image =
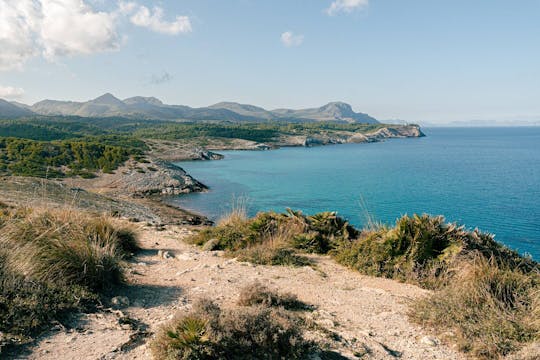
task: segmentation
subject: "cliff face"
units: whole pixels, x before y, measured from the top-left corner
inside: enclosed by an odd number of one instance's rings
[[[346,131],[338,131],[328,132],[310,135],[296,135],[298,136],[283,135],[275,145],[280,146],[305,146],[307,147],[334,144],[355,143],[376,142],[391,138],[408,138],[421,137],[425,136],[417,125],[390,125],[369,133],[358,133]]]

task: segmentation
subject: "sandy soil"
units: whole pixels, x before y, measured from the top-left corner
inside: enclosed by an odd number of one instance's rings
[[[180,241],[190,234],[192,230],[177,226],[168,226],[164,232],[148,228],[141,229],[141,239],[144,250],[138,254],[131,264],[129,272],[129,285],[118,290],[113,296],[128,296],[130,306],[120,311],[110,310],[95,314],[83,315],[73,330],[59,329],[44,336],[28,354],[19,358],[32,359],[151,359],[147,342],[158,327],[172,318],[177,311],[187,311],[196,298],[208,297],[227,307],[236,302],[241,288],[257,280],[277,290],[296,294],[300,300],[315,306],[315,311],[305,313],[316,323],[339,336],[341,340],[332,342],[334,349],[347,358],[357,359],[353,354],[363,354],[362,359],[463,359],[462,355],[407,321],[407,302],[419,296],[424,296],[427,292],[417,287],[389,280],[364,276],[344,268],[326,257],[314,256],[318,270],[309,267],[299,268],[256,266],[224,257],[220,252],[206,252]]]

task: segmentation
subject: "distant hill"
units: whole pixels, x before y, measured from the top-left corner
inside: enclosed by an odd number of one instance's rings
[[[138,96],[120,100],[109,92],[97,98],[84,102],[45,100],[38,102],[31,106],[18,103],[1,100],[0,107],[0,117],[13,118],[34,115],[52,115],[94,117],[125,117],[139,119],[164,120],[186,120],[190,121],[207,120],[218,120],[238,122],[251,121],[259,122],[274,121],[307,122],[330,121],[345,123],[365,123],[374,124],[379,122],[367,114],[354,112],[349,104],[341,102],[333,102],[317,108],[303,109],[299,110],[287,109],[267,110],[256,106],[231,102],[222,102],[207,107],[195,108],[183,105],[168,105],[154,97],[146,97]]]
[[[2,118],[6,118],[10,119],[34,115],[33,112],[21,106],[16,103],[9,102],[0,98],[0,115]]]

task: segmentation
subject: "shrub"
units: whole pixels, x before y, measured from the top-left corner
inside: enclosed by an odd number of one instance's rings
[[[298,300],[296,295],[288,293],[281,294],[271,290],[259,282],[256,282],[245,287],[241,290],[238,302],[238,305],[245,306],[251,306],[260,305],[266,307],[282,307],[287,310],[311,310],[310,306]]]
[[[107,289],[121,281],[123,277],[122,259],[138,248],[136,237],[133,231],[111,222],[106,218],[72,210],[52,210],[4,207],[1,211],[0,222],[1,231],[0,236],[0,348],[7,344],[19,344],[51,324],[52,321],[61,320],[71,312],[92,309],[99,299],[97,292]]]
[[[217,226],[203,230],[188,241],[198,245],[203,245],[212,239],[212,250],[225,250],[242,260],[260,264],[277,265],[304,266],[312,263],[305,257],[297,254],[295,249],[307,252],[326,253],[355,236],[359,233],[345,221],[332,212],[322,213],[307,217],[300,212],[295,212],[289,209],[283,214],[272,212],[261,212],[251,219],[247,219],[245,211],[240,209],[234,211],[223,219],[219,221]]]
[[[520,268],[531,272],[536,266],[533,260],[524,257],[494,241],[492,235],[481,233],[477,230],[467,231],[462,226],[446,223],[444,217],[440,216],[433,217],[425,215],[404,216],[398,219],[394,228],[383,227],[374,231],[367,231],[359,239],[338,248],[333,253],[336,260],[341,263],[368,275],[388,277],[417,284],[427,288],[439,288],[447,284],[454,272],[454,264],[461,259],[479,254],[486,258],[492,258],[499,264],[507,264],[514,268]]]
[[[22,274],[33,280],[61,285],[78,285],[87,287],[93,290],[103,290],[121,282],[123,276],[121,264],[121,259],[129,255],[128,251],[133,251],[136,247],[136,241],[133,232],[127,229],[118,229],[104,217],[93,217],[88,214],[66,210],[35,210],[28,213],[25,217],[8,222],[4,227],[0,236],[0,243],[9,255],[6,260],[6,265],[12,272]]]
[[[61,320],[71,312],[91,309],[97,302],[97,296],[86,289],[79,286],[72,286],[68,287],[47,283],[31,281],[20,275],[9,272],[4,266],[4,258],[3,255],[0,259],[0,351],[3,346],[17,344],[26,341],[27,337],[31,336],[50,324],[54,320]]]
[[[169,324],[163,327],[158,333],[150,346],[155,359],[296,359],[305,359],[314,349],[314,344],[304,339],[299,321],[287,313],[281,310],[259,307],[248,307],[232,310],[223,310],[213,303],[203,300],[194,306],[193,310],[188,314],[180,315]]]
[[[526,274],[519,270],[512,269],[507,266],[499,266],[495,260],[487,260],[481,256],[477,256],[471,261],[463,262],[459,265],[460,270],[450,284],[432,295],[413,304],[411,315],[414,321],[442,330],[451,327],[456,334],[451,340],[456,341],[461,350],[480,358],[493,359],[517,350],[525,343],[540,340],[540,324],[539,320],[540,306],[540,275],[536,273]]]
[[[308,266],[312,264],[310,260],[304,256],[298,254],[293,250],[285,248],[273,247],[264,244],[256,246],[241,250],[235,253],[239,261],[243,261],[250,262],[254,264],[265,265],[276,265],[297,267]]]

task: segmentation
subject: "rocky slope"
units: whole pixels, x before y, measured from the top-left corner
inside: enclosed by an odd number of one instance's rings
[[[385,127],[369,133],[359,133],[343,131],[322,132],[318,134],[306,135],[284,135],[274,144],[278,146],[314,146],[334,144],[355,143],[375,142],[384,141],[385,139],[398,138],[421,137],[425,136],[417,125],[395,125]]]

